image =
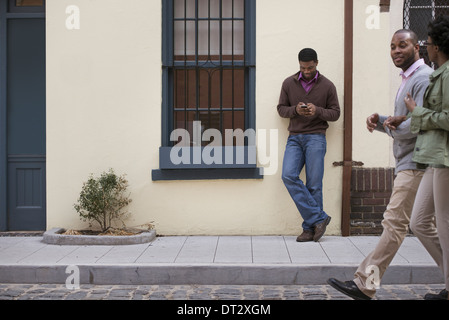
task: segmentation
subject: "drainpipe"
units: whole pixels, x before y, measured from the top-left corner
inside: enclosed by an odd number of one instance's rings
[[[350,219],[351,197],[352,154],[352,123],[353,115],[352,111],[353,107],[353,14],[354,10],[353,5],[353,0],[345,0],[344,13],[344,144],[343,167],[342,209],[341,230],[343,238],[350,235]]]
[[[343,165],[342,209],[341,230],[343,238],[350,236],[350,223],[351,201],[351,187],[352,169],[353,165],[360,166],[364,164],[352,160],[353,134],[352,126],[353,124],[353,39],[353,34],[354,0],[345,0],[344,7],[344,148],[343,161],[338,163],[334,163],[334,165]],[[391,0],[379,0],[380,12],[389,12],[391,3]]]

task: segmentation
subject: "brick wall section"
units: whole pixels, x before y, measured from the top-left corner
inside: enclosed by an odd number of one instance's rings
[[[383,214],[389,202],[392,190],[394,177],[394,168],[352,168],[351,195],[350,230],[350,235],[380,235],[383,229],[381,223],[383,218]]]

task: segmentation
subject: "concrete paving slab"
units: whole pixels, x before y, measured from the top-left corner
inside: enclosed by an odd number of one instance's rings
[[[250,236],[225,236],[223,237],[219,237],[217,248],[215,256],[214,263],[243,263],[245,264],[253,262],[252,253],[252,240]]]
[[[175,236],[173,237],[160,237],[156,238],[138,258],[135,262],[141,264],[148,263],[174,263],[188,237],[182,236]]]
[[[285,241],[290,258],[293,264],[331,264],[330,260],[323,249],[319,242],[306,242],[302,243],[296,242],[296,236],[285,236]]]
[[[25,237],[0,237],[0,254],[1,252],[1,251],[9,247],[17,244],[26,239]]]
[[[421,244],[415,241],[420,241],[415,238],[406,237],[398,251],[399,254],[410,263],[417,264],[432,264],[435,262],[427,251]]]
[[[46,246],[41,240],[41,238],[30,237],[30,238],[17,239],[18,241],[16,244],[8,246],[0,252],[0,264],[9,264],[7,263],[15,264],[42,248]]]
[[[367,256],[375,249],[379,242],[379,237],[367,236],[361,236],[359,237],[351,237],[350,240],[354,245],[364,256],[365,257]],[[408,261],[398,253],[397,253],[393,259],[390,265],[399,265],[408,263]]]
[[[351,243],[357,248],[359,249],[359,250],[365,257],[372,252],[378,243],[379,241],[379,237],[360,236],[358,237],[354,237],[350,238]]]
[[[114,248],[111,246],[79,246],[74,250],[60,260],[59,259],[59,264],[74,265],[90,264],[94,264],[108,252]]]
[[[328,257],[333,264],[359,264],[365,257],[359,249],[353,244],[349,238],[337,237],[324,237],[319,242]]]
[[[36,264],[40,265],[53,264],[58,264],[60,260],[70,254],[77,249],[77,247],[69,246],[50,246],[46,245],[48,246],[43,247],[30,255],[18,261],[22,264],[27,264],[31,265]]]
[[[187,238],[175,262],[178,263],[213,263],[215,255],[217,245],[218,241],[218,236],[192,236]]]
[[[108,251],[99,259],[98,259],[96,263],[101,264],[122,264],[133,263],[137,261],[137,260],[150,245],[146,243],[144,244],[139,244],[123,246],[124,245],[116,246],[112,247],[112,249]]]
[[[280,236],[252,236],[253,252],[253,263],[272,263],[276,264],[291,263],[291,261],[285,243],[284,237]]]

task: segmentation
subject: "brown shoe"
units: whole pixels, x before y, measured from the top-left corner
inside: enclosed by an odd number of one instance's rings
[[[319,240],[324,234],[326,230],[326,228],[329,223],[331,219],[331,217],[327,217],[324,221],[316,225],[315,224],[314,232],[313,241],[318,242]]]
[[[297,237],[296,241],[299,242],[306,242],[313,241],[314,234],[313,231],[309,230],[303,230],[303,233]]]

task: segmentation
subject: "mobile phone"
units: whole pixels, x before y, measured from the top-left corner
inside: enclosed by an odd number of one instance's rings
[[[308,106],[306,105],[301,105],[300,108],[308,108]]]

